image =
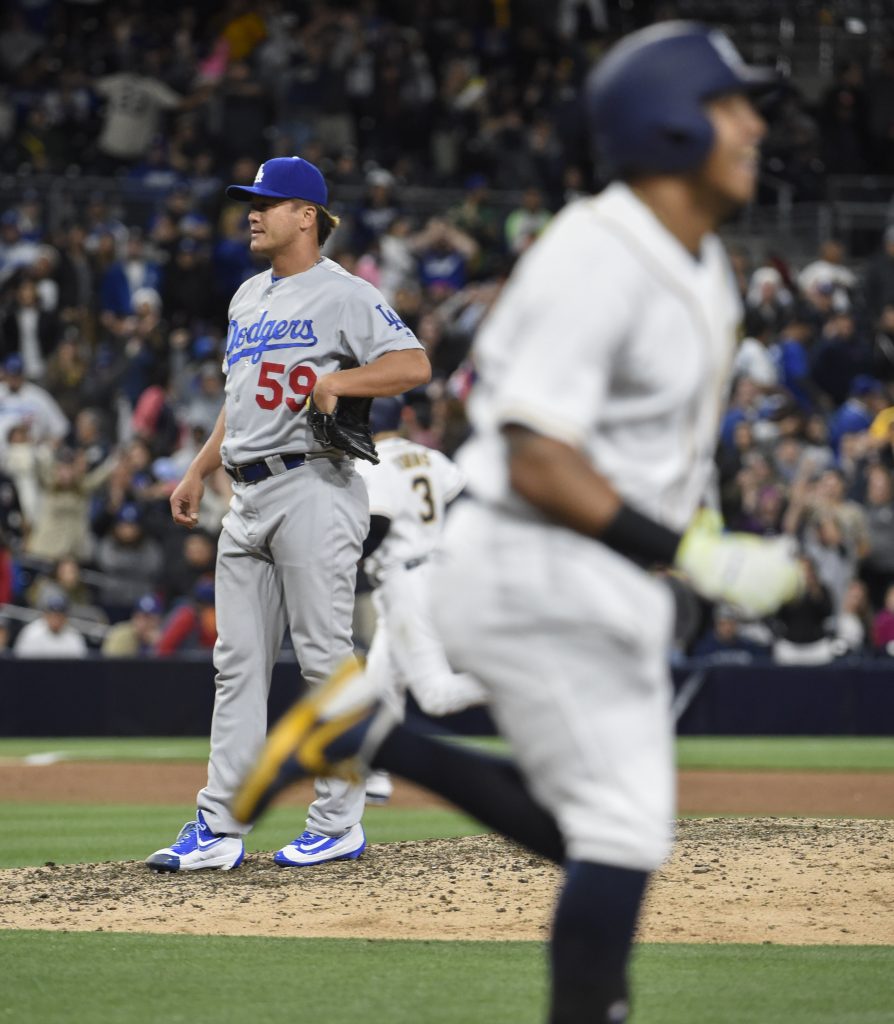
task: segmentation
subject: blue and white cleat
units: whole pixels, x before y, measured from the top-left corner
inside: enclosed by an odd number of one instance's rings
[[[145,862],[146,866],[158,872],[174,872],[184,870],[214,869],[227,870],[238,867],[244,860],[245,853],[243,840],[240,836],[219,835],[212,832],[206,823],[201,811],[197,811],[196,819],[185,824],[173,844],[150,855]]]
[[[366,848],[366,838],[362,825],[358,823],[341,837],[331,837],[307,830],[289,844],[274,854],[274,862],[284,866],[309,866],[337,860],[353,860],[359,858]]]
[[[370,763],[376,751],[399,718],[381,698],[355,659],[349,659],[327,682],[298,701],[281,718],[270,733],[259,759],[244,781],[231,807],[237,821],[251,823],[257,820],[277,794],[299,779],[335,776],[360,784],[370,770]]]

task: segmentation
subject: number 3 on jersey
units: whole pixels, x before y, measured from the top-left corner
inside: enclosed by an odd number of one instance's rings
[[[291,369],[288,376],[288,386],[293,395],[285,396],[283,385],[279,379],[286,369],[284,364],[263,361],[260,365],[256,401],[260,408],[271,410],[279,407],[284,402],[291,411],[297,413],[303,408],[317,381],[316,374],[310,366],[298,365]]]
[[[419,475],[414,478],[411,485],[414,491],[418,492],[422,500],[423,507],[420,513],[420,518],[423,523],[430,523],[435,519],[436,513],[431,483],[428,477],[424,475]]]

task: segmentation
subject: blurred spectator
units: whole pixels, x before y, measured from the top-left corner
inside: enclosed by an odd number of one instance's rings
[[[362,252],[383,235],[392,223],[399,216],[400,211],[393,194],[395,179],[391,173],[382,169],[374,169],[368,173],[366,179],[367,189],[365,197],[353,216],[353,233],[352,246],[358,252]]]
[[[156,653],[165,656],[187,651],[211,653],[217,638],[213,583],[201,580],[195,587],[190,599],[184,601],[172,611],[165,624],[156,647]]]
[[[868,103],[863,78],[863,66],[859,61],[849,60],[840,64],[836,71],[836,80],[821,99],[819,118],[823,143],[823,161],[828,173],[845,174],[858,174],[865,171],[869,154],[868,135]]]
[[[5,469],[16,490],[23,519],[20,535],[25,536],[30,530],[36,520],[40,505],[41,491],[39,468],[38,447],[31,441],[29,424],[16,422],[7,428],[5,437],[0,433],[0,465]]]
[[[160,578],[160,584],[170,604],[179,599],[189,597],[198,582],[213,582],[214,578],[216,558],[216,540],[210,533],[199,526],[184,534],[180,529],[173,535],[171,549],[166,558]]]
[[[872,626],[872,612],[866,585],[860,580],[852,580],[848,586],[840,609],[835,619],[835,636],[850,652],[860,652],[867,646]]]
[[[133,607],[130,618],[111,626],[103,639],[101,650],[102,656],[116,658],[136,658],[154,654],[160,637],[163,607],[160,601],[154,594],[149,593],[141,596]]]
[[[14,568],[12,554],[10,549],[8,536],[0,525],[0,605],[12,603],[14,595]]]
[[[894,224],[889,224],[884,231],[881,249],[871,259],[864,273],[864,291],[867,315],[873,321],[878,320],[885,306],[894,306]]]
[[[735,663],[747,663],[756,659],[769,658],[770,648],[760,644],[741,633],[740,620],[734,609],[724,605],[719,605],[714,608],[710,628],[694,642],[689,653],[692,658],[709,657],[712,662]]]
[[[12,630],[12,626],[11,622],[8,618],[0,616],[0,657],[5,656],[11,653]]]
[[[853,383],[866,374],[871,364],[871,346],[868,340],[861,332],[854,317],[849,313],[841,312],[830,315],[823,326],[819,339],[812,354],[811,376],[814,383],[823,393],[831,407],[839,406],[848,399]]]
[[[881,607],[888,587],[894,584],[894,486],[890,470],[881,464],[868,467],[865,509],[868,532],[868,552],[860,565],[860,575],[867,587],[870,601],[874,607]]]
[[[79,414],[82,406],[82,395],[84,384],[89,368],[76,328],[70,327],[60,339],[56,348],[47,362],[44,377],[44,385],[69,421],[74,421]]]
[[[841,536],[841,541],[859,562],[869,552],[869,536],[865,509],[860,504],[845,498],[845,479],[840,469],[826,469],[815,478],[807,475],[812,471],[807,466],[804,473],[797,478],[791,489],[789,505],[784,518],[783,532],[797,536],[807,527],[814,526],[822,519],[833,518],[837,523]]]
[[[770,350],[778,368],[779,384],[792,395],[803,409],[810,411],[817,405],[818,392],[810,377],[810,356],[814,343],[814,327],[812,317],[802,305],[793,310]]]
[[[95,81],[93,86],[98,95],[105,100],[102,129],[97,143],[99,152],[105,157],[104,170],[112,172],[145,156],[162,125],[161,117],[164,112],[180,108],[183,104],[183,98],[159,79],[144,73],[140,66],[104,76]]]
[[[61,593],[67,598],[70,615],[75,618],[104,623],[108,621],[106,613],[94,603],[92,590],[83,582],[80,565],[75,558],[65,557],[56,562],[51,576],[38,576],[26,591],[26,597],[30,606],[40,608],[45,595],[49,593]]]
[[[487,178],[481,174],[476,174],[469,177],[465,183],[466,192],[461,202],[447,211],[446,218],[449,222],[474,239],[478,246],[478,252],[472,262],[471,270],[475,277],[493,272],[493,262],[499,255],[503,241],[502,232],[503,218],[490,199]]]
[[[3,463],[0,459],[0,535],[6,545],[14,545],[19,546],[24,536],[27,524],[21,506],[15,481],[2,470]],[[4,599],[0,598],[0,604]]]
[[[818,286],[831,284],[834,289],[840,292],[839,297],[840,309],[849,304],[851,295],[858,286],[857,274],[845,264],[846,249],[839,239],[828,239],[821,244],[817,259],[805,266],[799,273],[797,279],[798,287],[803,291],[807,291]]]
[[[886,382],[894,381],[894,304],[885,304],[882,309],[875,323],[875,332],[873,337],[871,370],[875,376]]]
[[[754,271],[749,282],[745,300],[745,319],[746,329],[753,335],[761,335],[765,330],[774,331],[778,330],[786,320],[793,303],[793,297],[785,283],[779,270],[771,266],[761,266]]]
[[[833,659],[839,649],[829,635],[829,626],[834,624],[832,600],[828,591],[819,578],[811,560],[805,557],[801,559],[805,572],[806,585],[804,592],[799,598],[780,609],[776,618],[781,635],[773,645],[773,659],[781,664],[812,664],[825,663]]]
[[[847,545],[839,522],[832,513],[821,515],[805,529],[801,547],[810,561],[819,580],[831,599],[833,608],[836,613],[841,609],[847,589],[856,575],[858,559],[855,550]]]
[[[84,458],[87,469],[91,470],[102,463],[110,455],[111,447],[107,434],[105,417],[99,409],[88,407],[81,407],[73,419],[74,424],[73,433],[73,446],[76,451],[83,453]]]
[[[427,296],[438,301],[462,289],[467,281],[469,263],[478,253],[478,244],[472,237],[440,218],[430,218],[423,231],[409,238],[410,249],[417,255],[419,280]]]
[[[68,622],[69,606],[67,597],[60,591],[46,592],[41,599],[41,615],[24,626],[16,638],[13,649],[15,656],[19,658],[82,658],[87,656],[88,648],[84,636]]]
[[[7,361],[10,356],[17,356],[21,358],[24,377],[31,381],[41,381],[48,357],[58,342],[59,326],[56,315],[41,308],[35,282],[29,278],[23,278],[17,286],[14,296],[0,325],[0,359]]]
[[[746,377],[751,379],[757,386],[765,391],[773,391],[779,385],[779,370],[770,350],[776,336],[775,330],[768,324],[757,324],[751,336],[744,337],[736,352],[733,367],[733,378]]]
[[[536,188],[529,188],[524,191],[521,205],[508,214],[504,226],[504,234],[507,247],[514,256],[522,254],[540,234],[552,218],[552,214],[545,207],[542,193]]]
[[[835,452],[839,451],[842,438],[845,434],[863,433],[869,428],[878,414],[891,405],[884,384],[864,374],[858,374],[851,381],[847,399],[829,416],[829,442]]]
[[[41,488],[40,504],[33,530],[27,541],[26,550],[32,555],[54,561],[69,556],[80,562],[88,561],[93,553],[93,539],[89,527],[89,508],[92,495],[105,481],[112,469],[112,459],[108,460],[92,470],[87,470],[84,456],[67,447],[61,447],[55,451],[45,448],[38,452],[38,471]]]
[[[187,399],[182,417],[189,425],[202,427],[207,438],[213,430],[224,401],[224,389],[225,379],[217,362],[205,362],[201,366],[194,382],[192,394]]]
[[[173,261],[167,269],[161,297],[166,319],[175,327],[207,324],[217,312],[213,271],[208,252],[204,246],[193,238],[188,237],[179,240]]]
[[[22,237],[20,214],[14,209],[6,209],[0,216],[0,286],[8,281],[18,272],[30,266],[37,256],[39,246],[36,242]]]
[[[57,442],[65,438],[70,428],[69,422],[57,403],[45,389],[36,383],[26,381],[24,373],[24,362],[17,353],[7,357],[3,365],[4,379],[0,384],[0,435],[5,434],[13,424],[27,423],[31,440],[36,443]]]
[[[874,617],[872,631],[872,645],[875,650],[894,657],[894,586],[890,586],[885,593],[883,606]]]
[[[112,621],[118,621],[128,615],[134,603],[145,593],[155,589],[163,564],[161,548],[157,541],[146,535],[140,510],[135,504],[126,503],[119,509],[110,533],[100,539],[96,553],[96,565],[105,576],[100,592],[100,602]]]

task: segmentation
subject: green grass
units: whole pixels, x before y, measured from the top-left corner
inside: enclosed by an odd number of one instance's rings
[[[288,1024],[311,1017],[335,1024],[542,1024],[545,1002],[545,958],[540,943],[421,942],[65,933],[0,931],[0,956],[5,986],[0,1018],[22,1024],[60,1024],[83,1020],[96,1024],[193,1024],[262,1021],[266,1024]],[[631,1024],[882,1024],[891,1022],[890,979],[894,956],[889,948],[654,945],[638,948],[632,974],[637,1006]]]
[[[152,852],[174,840],[178,830],[191,812],[190,807],[176,806],[35,804],[0,802],[0,868],[43,864],[48,861],[63,863],[142,860]],[[473,835],[486,831],[480,824],[460,813],[440,808],[418,809],[394,808],[368,808],[364,816],[364,824],[370,843],[383,843],[407,840]],[[271,810],[245,840],[248,852],[278,849],[303,830],[305,817],[303,807],[278,807]]]
[[[682,769],[698,769],[770,771],[894,771],[894,738],[888,737],[682,737],[677,740],[677,764]]]
[[[206,761],[210,750],[208,737],[66,737],[62,738],[0,738],[0,759],[11,758],[22,758],[35,755],[53,754],[67,760],[97,760],[142,761],[170,760],[177,761]]]
[[[894,771],[894,739],[886,737],[682,737],[677,740],[677,764],[681,769],[837,771]],[[26,738],[0,739],[0,759],[50,754],[69,760],[184,761],[202,762],[208,758],[208,738],[178,737],[133,737],[129,738]],[[494,750],[505,749],[505,744],[493,737],[462,741]]]

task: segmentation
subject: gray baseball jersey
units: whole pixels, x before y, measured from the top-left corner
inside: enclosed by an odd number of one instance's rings
[[[252,277],[241,286],[230,303],[228,334],[223,370],[226,375],[226,434],[220,451],[226,465],[239,465],[272,455],[320,450],[301,412],[320,375],[368,363],[390,351],[422,347],[411,330],[403,323],[373,286],[343,269],[325,256],[317,265],[303,273],[276,280],[270,270]]]

